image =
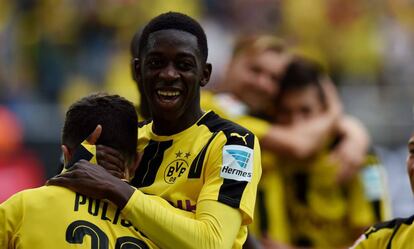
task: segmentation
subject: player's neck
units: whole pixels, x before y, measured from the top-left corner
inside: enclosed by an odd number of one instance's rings
[[[204,113],[199,106],[194,110],[188,110],[181,115],[172,120],[161,117],[153,117],[153,132],[158,135],[165,136],[169,136],[180,132],[185,130],[190,127],[194,124],[201,118]]]

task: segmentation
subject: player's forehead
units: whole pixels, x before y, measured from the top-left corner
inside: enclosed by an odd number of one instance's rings
[[[166,29],[153,32],[148,37],[147,45],[146,45],[144,53],[148,54],[157,53],[162,53],[167,51],[171,52],[172,50],[179,53],[183,53],[190,54],[196,56],[200,56],[200,53],[197,40],[197,37],[192,34],[185,31],[178,30],[174,29]]]

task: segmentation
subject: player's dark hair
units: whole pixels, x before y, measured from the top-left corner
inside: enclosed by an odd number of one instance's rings
[[[140,39],[142,34],[142,30],[140,29],[134,34],[132,39],[130,43],[130,51],[132,58],[138,58],[139,56],[139,47]]]
[[[136,69],[134,68],[135,64],[133,62],[131,65],[131,69],[132,77],[136,84],[141,97],[138,109],[138,114],[139,112],[140,116],[146,120],[151,118],[151,112],[150,114],[149,104],[142,91],[143,87],[141,82],[139,82],[134,71]],[[138,30],[133,36],[133,37],[130,43],[130,52],[132,59],[140,57],[139,56],[138,52],[139,48],[139,43],[142,32],[142,30]]]
[[[124,98],[117,95],[110,95],[102,93],[96,93],[83,98],[71,105],[66,114],[65,122],[62,134],[62,143],[66,145],[71,149],[74,149],[92,133],[99,123],[102,127],[102,132],[96,144],[100,144],[109,146],[121,152],[128,160],[133,159],[136,153],[137,139],[137,128],[138,123],[136,111],[132,103]]]
[[[190,17],[184,14],[176,12],[168,12],[160,15],[152,19],[144,28],[141,35],[138,46],[138,57],[141,57],[143,51],[147,44],[148,40],[150,34],[157,31],[171,29],[184,31],[189,33],[193,35],[197,38],[198,45],[202,58],[206,63],[208,55],[208,50],[206,34],[201,26],[197,21]]]
[[[294,57],[288,65],[284,74],[280,82],[280,88],[278,98],[283,95],[287,92],[294,91],[299,91],[309,87],[313,87],[317,88],[319,95],[321,103],[325,106],[326,102],[324,94],[322,87],[320,83],[320,78],[322,77],[323,71],[321,66],[315,62],[304,58],[298,57]]]

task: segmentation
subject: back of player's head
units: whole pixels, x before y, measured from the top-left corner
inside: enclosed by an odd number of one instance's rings
[[[287,92],[304,90],[309,87],[314,87],[318,90],[320,99],[323,105],[325,104],[325,98],[320,81],[323,72],[321,66],[317,64],[317,63],[307,59],[299,57],[294,57],[287,67],[283,77],[280,82],[280,88],[278,98],[282,96]]]
[[[197,38],[198,44],[199,49],[203,59],[205,63],[206,62],[208,54],[207,38],[203,29],[197,21],[190,17],[184,14],[176,12],[168,12],[160,15],[154,18],[143,28],[141,36],[139,40],[138,49],[138,57],[142,56],[142,53],[148,42],[148,39],[151,33],[162,30],[167,30],[171,29],[183,31],[187,32],[193,35]]]
[[[99,123],[102,127],[102,132],[96,144],[100,144],[109,146],[119,151],[128,159],[133,159],[136,153],[137,139],[137,115],[133,104],[122,97],[115,95],[111,95],[100,93],[96,93],[83,98],[71,105],[66,114],[65,122],[62,134],[62,143],[66,145],[71,149],[74,149],[92,133]]]
[[[275,36],[269,35],[250,35],[244,36],[238,38],[235,43],[233,51],[233,58],[240,54],[245,53],[252,53],[257,54],[266,51],[272,51],[278,53],[282,53],[287,52],[287,47],[283,40]]]

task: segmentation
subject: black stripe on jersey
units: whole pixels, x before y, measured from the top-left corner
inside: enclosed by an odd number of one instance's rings
[[[219,191],[218,201],[220,202],[228,205],[235,208],[239,208],[241,199],[242,196],[245,188],[248,183],[247,181],[239,181],[231,179],[224,179]]]
[[[377,224],[369,228],[365,233],[365,235],[367,238],[372,234],[382,229],[393,229],[393,232],[389,240],[386,249],[391,249],[391,245],[395,235],[402,224],[409,225],[413,224],[414,219],[414,215],[408,218],[399,218]]]
[[[226,145],[237,145],[246,146],[252,149],[254,148],[254,135],[250,131],[243,127],[235,123],[220,117],[212,111],[205,115],[202,119],[198,121],[197,125],[206,125],[211,132],[217,132],[222,131],[225,135],[227,139]]]
[[[295,184],[295,196],[300,203],[304,205],[308,205],[309,203],[308,199],[309,181],[309,176],[307,173],[301,172],[299,172],[293,175],[293,181]]]
[[[83,159],[89,161],[93,158],[93,154],[86,149],[86,148],[81,145],[79,145],[76,149],[73,156],[70,161],[65,167],[67,169],[68,169],[74,165],[78,161]]]
[[[143,121],[139,122],[138,123],[138,128],[141,128],[146,125],[150,123],[151,122],[153,121],[150,119],[146,120]]]
[[[268,214],[266,206],[266,200],[265,191],[261,189],[258,189],[257,196],[258,209],[259,217],[259,225],[260,233],[263,235],[267,235],[269,227],[268,220]]]
[[[383,220],[382,219],[381,210],[381,200],[374,200],[370,202],[373,208],[376,220],[379,221]]]
[[[159,142],[150,140],[147,146],[145,147],[144,152],[142,159],[133,179],[130,184],[136,187],[143,187],[151,185],[155,181],[156,175],[161,164],[163,160],[165,150],[172,146],[173,142],[172,140],[165,141]]]
[[[214,132],[206,144],[198,154],[191,164],[190,170],[188,176],[188,178],[200,178],[202,170],[202,168],[206,152],[211,142],[216,136],[218,133],[219,132]]]

